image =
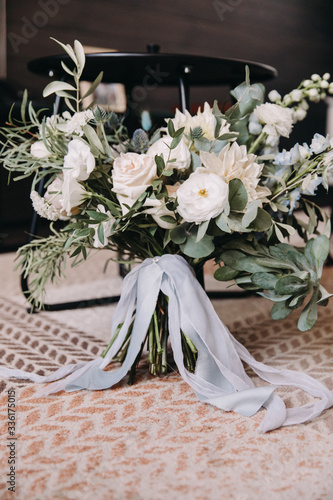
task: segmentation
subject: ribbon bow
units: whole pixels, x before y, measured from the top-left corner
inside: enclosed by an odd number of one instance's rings
[[[244,416],[254,415],[263,405],[268,411],[259,428],[260,433],[284,426],[302,423],[311,420],[333,405],[333,393],[322,384],[306,374],[288,370],[278,370],[256,361],[247,350],[232,335],[217,315],[207,295],[193,274],[191,267],[180,255],[168,255],[146,260],[128,274],[124,280],[121,296],[114,315],[111,332],[113,337],[118,325],[123,324],[115,341],[104,358],[100,357],[89,362],[68,365],[45,377],[15,369],[0,368],[0,376],[28,379],[40,383],[53,382],[38,393],[37,396],[44,396],[63,390],[70,392],[83,389],[100,390],[112,387],[126,375],[134,362],[145,338],[157,301],[160,290],[169,298],[168,317],[169,334],[175,362],[182,377],[194,390],[199,400],[227,411],[234,411]],[[281,398],[272,391],[279,385],[290,385],[298,387],[321,400],[297,408],[287,409]],[[191,339],[198,351],[195,373],[191,373],[184,368],[181,340],[181,329]],[[110,363],[125,339],[135,308],[136,312],[130,343],[125,360],[119,369],[109,372],[102,370]],[[245,372],[242,361],[246,362],[262,379],[274,385],[255,387],[249,376]]]

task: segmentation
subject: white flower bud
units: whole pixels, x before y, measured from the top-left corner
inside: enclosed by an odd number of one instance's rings
[[[273,102],[280,101],[281,99],[281,95],[275,90],[273,90],[269,92],[268,97],[272,103]]]
[[[313,82],[314,81],[318,81],[321,80],[320,76],[317,74],[312,74],[311,78]]]
[[[312,84],[311,80],[307,79],[308,80],[304,80],[302,84],[304,87],[307,87]]]
[[[323,79],[325,80],[329,80],[330,78],[330,73],[326,73],[323,75]]]
[[[318,93],[317,89],[311,88],[308,92],[309,99],[312,101],[317,101],[321,98],[320,97]]]
[[[331,94],[333,94],[333,84],[332,82],[329,86],[328,92]]]
[[[303,96],[303,92],[302,91],[298,89],[294,89],[291,93],[291,99],[295,102],[300,102]]]
[[[325,89],[329,87],[329,85],[328,81],[324,80],[322,80],[320,84],[321,88],[324,88]]]

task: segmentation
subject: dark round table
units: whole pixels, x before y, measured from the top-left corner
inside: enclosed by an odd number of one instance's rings
[[[86,54],[86,63],[81,80],[93,81],[102,70],[103,72],[103,82],[112,83],[123,83],[128,90],[138,85],[143,85],[147,89],[159,86],[179,86],[180,106],[182,111],[189,108],[189,90],[191,86],[205,86],[226,84],[233,86],[245,80],[245,67],[248,66],[250,71],[250,78],[253,83],[266,81],[277,76],[277,72],[275,68],[264,64],[248,61],[234,59],[178,54],[154,53],[133,53],[104,52],[102,53]],[[62,60],[68,67],[73,68],[73,62],[68,54],[44,57],[33,60],[28,64],[29,70],[36,74],[50,77],[54,79],[64,79],[67,75],[60,64]]]

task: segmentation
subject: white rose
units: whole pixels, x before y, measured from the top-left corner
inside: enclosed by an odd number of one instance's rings
[[[288,108],[284,108],[276,104],[268,103],[263,104],[255,108],[254,113],[257,117],[259,121],[265,124],[263,131],[272,136],[279,136],[288,137],[292,129],[293,123],[292,111]]]
[[[190,167],[191,160],[191,156],[187,146],[183,140],[181,140],[177,147],[171,150],[171,152],[169,148],[173,139],[167,135],[156,141],[147,151],[147,155],[155,157],[155,155],[159,155],[163,154],[163,156],[165,163],[169,160],[175,160],[167,165],[166,163],[166,168],[174,168],[178,170],[183,171]]]
[[[197,224],[211,219],[217,216],[223,211],[228,199],[228,184],[220,177],[213,173],[194,173],[177,189],[177,196],[178,204],[177,211],[186,222],[193,222]]]
[[[86,192],[82,185],[67,171],[67,173],[65,170],[62,188],[62,194],[61,203],[63,211],[65,211],[66,215],[69,216],[80,211],[76,208],[84,201],[83,199],[85,192]]]
[[[129,205],[133,204],[138,198],[152,183],[157,176],[157,170],[154,158],[146,154],[128,153],[121,153],[119,157],[114,160],[112,175],[113,185],[113,191],[124,198],[124,197],[128,197],[128,203],[124,201]]]
[[[36,142],[31,145],[31,150],[30,150],[32,155],[37,158],[43,158],[47,157],[51,155],[50,151],[49,151],[42,140]]]
[[[95,167],[95,159],[93,155],[90,150],[89,146],[85,144],[79,139],[75,139],[70,141],[68,145],[68,152],[64,159],[64,172],[70,172],[73,178],[77,180],[86,180]]]

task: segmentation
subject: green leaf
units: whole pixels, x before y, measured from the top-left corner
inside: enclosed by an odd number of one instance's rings
[[[74,72],[68,68],[68,66],[62,61],[61,60],[61,65],[65,72],[72,76],[74,76]]]
[[[97,230],[98,238],[102,245],[104,245],[105,236],[104,233],[104,229],[102,224],[99,224]]]
[[[197,168],[202,166],[201,160],[199,156],[193,151],[190,152],[191,156],[191,163],[192,169],[194,172]]]
[[[81,76],[83,70],[85,65],[85,55],[83,47],[81,43],[77,40],[75,40],[74,43],[74,52],[78,62],[78,76]]]
[[[106,214],[105,213],[88,210],[86,212],[89,216],[90,217],[95,220],[99,222],[109,220],[110,217]]]
[[[157,175],[159,176],[163,175],[162,174],[165,169],[165,163],[163,157],[161,156],[156,155],[154,159],[157,167]]]
[[[260,200],[254,200],[247,206],[246,211],[242,219],[242,224],[245,228],[249,226],[251,222],[255,220],[257,216],[259,206],[261,202]]]
[[[302,311],[298,321],[298,327],[300,331],[307,331],[311,329],[315,324],[318,318],[318,309],[317,304],[318,294],[318,290],[315,289],[311,298],[311,299]]]
[[[95,148],[97,154],[100,153],[104,153],[104,149],[103,145],[98,136],[94,128],[88,124],[86,124],[83,128],[84,133],[91,147]]]
[[[272,225],[272,220],[270,215],[264,209],[260,208],[258,208],[258,210],[256,218],[249,224],[248,228],[252,230],[252,231],[263,232],[268,230]]]
[[[318,305],[327,305],[328,299],[332,297],[333,295],[333,294],[329,293],[322,285],[319,285],[319,290],[320,298],[317,302]]]
[[[96,89],[101,82],[103,78],[103,71],[101,71],[82,98],[83,99],[84,99],[90,95],[93,94]]]
[[[173,224],[177,224],[175,223],[177,222],[175,218],[169,215],[166,215],[158,217],[163,221],[167,223]]]
[[[50,39],[54,41],[60,45],[63,49],[70,57],[74,62],[77,67],[78,65],[78,61],[75,54],[73,49],[72,48],[69,44],[64,44],[54,38],[50,37]]]
[[[199,242],[205,235],[207,231],[210,221],[211,220],[206,220],[208,221],[202,222],[200,225],[199,223],[197,235],[196,242]]]
[[[182,135],[177,135],[179,136],[174,137],[171,142],[170,147],[170,149],[175,149],[179,144],[182,139]]]
[[[168,132],[171,138],[172,136],[172,139],[175,135],[175,130],[174,125],[172,119],[169,119],[167,124]]]
[[[275,302],[271,310],[271,316],[273,320],[280,320],[285,318],[290,315],[293,310],[287,306],[285,301],[281,302]]]
[[[252,275],[251,280],[253,283],[264,290],[274,290],[278,279],[276,276],[270,273],[266,272],[257,272]]]
[[[277,281],[275,288],[275,292],[282,295],[285,294],[297,294],[303,291],[308,287],[308,283],[305,282],[301,279],[296,276],[290,275],[286,275],[288,276],[284,276]]]
[[[23,124],[26,124],[26,118],[25,118],[27,102],[28,98],[28,93],[27,89],[25,89],[23,94],[21,106],[21,117]]]
[[[320,279],[322,275],[323,266],[327,257],[329,253],[330,247],[330,241],[326,236],[322,235],[314,239],[311,246],[311,250],[315,264],[315,266],[317,273],[318,279]]]
[[[248,198],[246,190],[243,183],[240,179],[234,178],[229,183],[229,202],[231,210],[238,211],[242,211],[246,206]]]
[[[239,272],[225,265],[223,267],[219,267],[215,272],[214,274],[214,278],[219,281],[228,281],[232,280],[238,276]]]
[[[186,240],[186,224],[182,224],[173,228],[170,233],[170,237],[172,242],[178,245],[183,244]]]
[[[197,151],[202,151],[209,152],[211,147],[211,143],[207,138],[203,137],[202,138],[194,140],[194,146]]]
[[[76,88],[72,85],[66,82],[60,81],[53,81],[46,86],[43,91],[43,97],[47,97],[53,93],[58,93],[56,92],[66,90],[75,91],[76,93]]]
[[[222,212],[222,214],[215,218],[215,223],[218,227],[220,229],[224,232],[229,233],[231,233],[231,229],[229,227],[227,223],[227,219],[228,220]]]
[[[196,241],[197,235],[197,230],[192,230],[191,233],[187,233],[187,237],[185,243],[181,244],[180,247],[181,251],[186,255],[192,258],[202,258],[207,257],[213,252],[215,247],[213,241],[213,237],[206,235],[198,242]]]

